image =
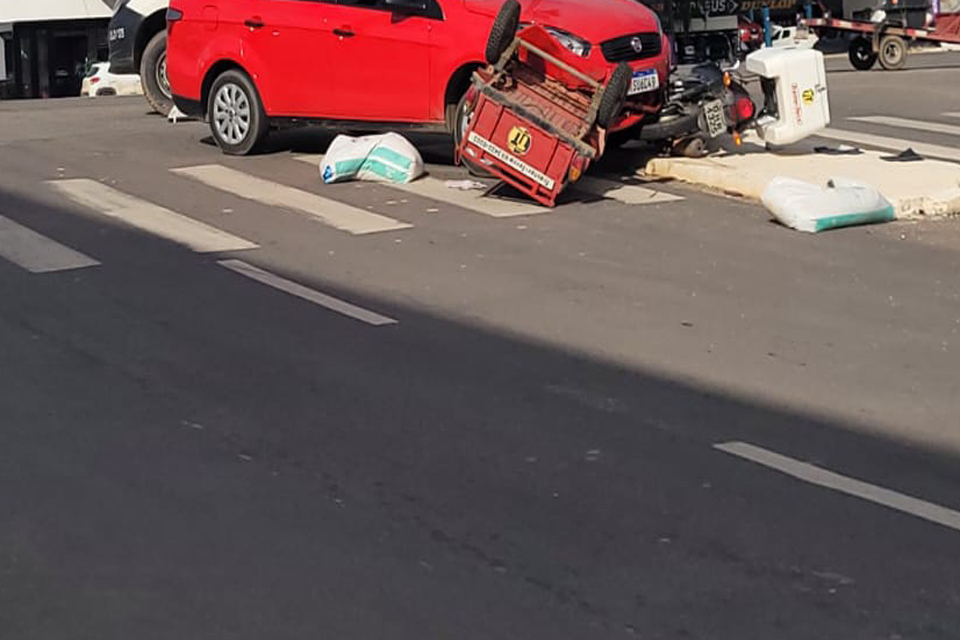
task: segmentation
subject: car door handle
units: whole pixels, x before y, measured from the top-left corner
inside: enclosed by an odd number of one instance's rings
[[[339,37],[343,38],[347,38],[354,37],[355,33],[347,29],[342,29],[336,28],[333,30],[333,34]]]
[[[260,18],[256,18],[256,17],[245,20],[244,25],[251,29],[259,29],[264,27],[265,23]]]

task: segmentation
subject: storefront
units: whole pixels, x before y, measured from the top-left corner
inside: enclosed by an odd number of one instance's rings
[[[4,59],[0,69],[0,99],[78,96],[85,71],[92,62],[106,60],[108,55],[106,32],[111,10],[99,0],[0,0],[0,35]]]

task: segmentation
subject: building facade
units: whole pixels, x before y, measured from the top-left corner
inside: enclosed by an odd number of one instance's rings
[[[0,99],[62,97],[79,95],[81,84],[86,71],[93,62],[106,61],[108,56],[107,27],[111,13],[109,7],[100,0],[0,0],[0,53],[5,57],[0,69]]]

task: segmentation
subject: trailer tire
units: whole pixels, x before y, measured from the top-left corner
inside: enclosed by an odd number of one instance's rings
[[[621,62],[610,76],[601,99],[597,114],[597,122],[600,127],[606,129],[612,124],[623,108],[628,88],[632,75],[632,69],[627,63]]]
[[[871,41],[863,36],[858,36],[851,41],[848,52],[849,60],[852,65],[855,69],[865,71],[871,69],[877,61],[878,55],[873,51]]]
[[[882,67],[887,70],[899,70],[903,68],[905,64],[907,55],[906,44],[904,40],[900,36],[894,35],[888,35],[881,38],[879,49],[879,60]]]
[[[491,65],[496,64],[515,38],[519,22],[521,7],[517,0],[506,0],[501,7],[493,23],[486,47],[485,54],[486,61]]]

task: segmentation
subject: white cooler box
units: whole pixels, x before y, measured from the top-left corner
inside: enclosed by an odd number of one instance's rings
[[[787,145],[798,141],[828,126],[830,122],[830,113],[824,60],[821,52],[807,49],[760,49],[746,57],[745,70],[776,82],[774,92],[777,108],[776,118],[771,114],[762,115],[757,122],[757,128],[760,136],[764,141],[774,145]]]

